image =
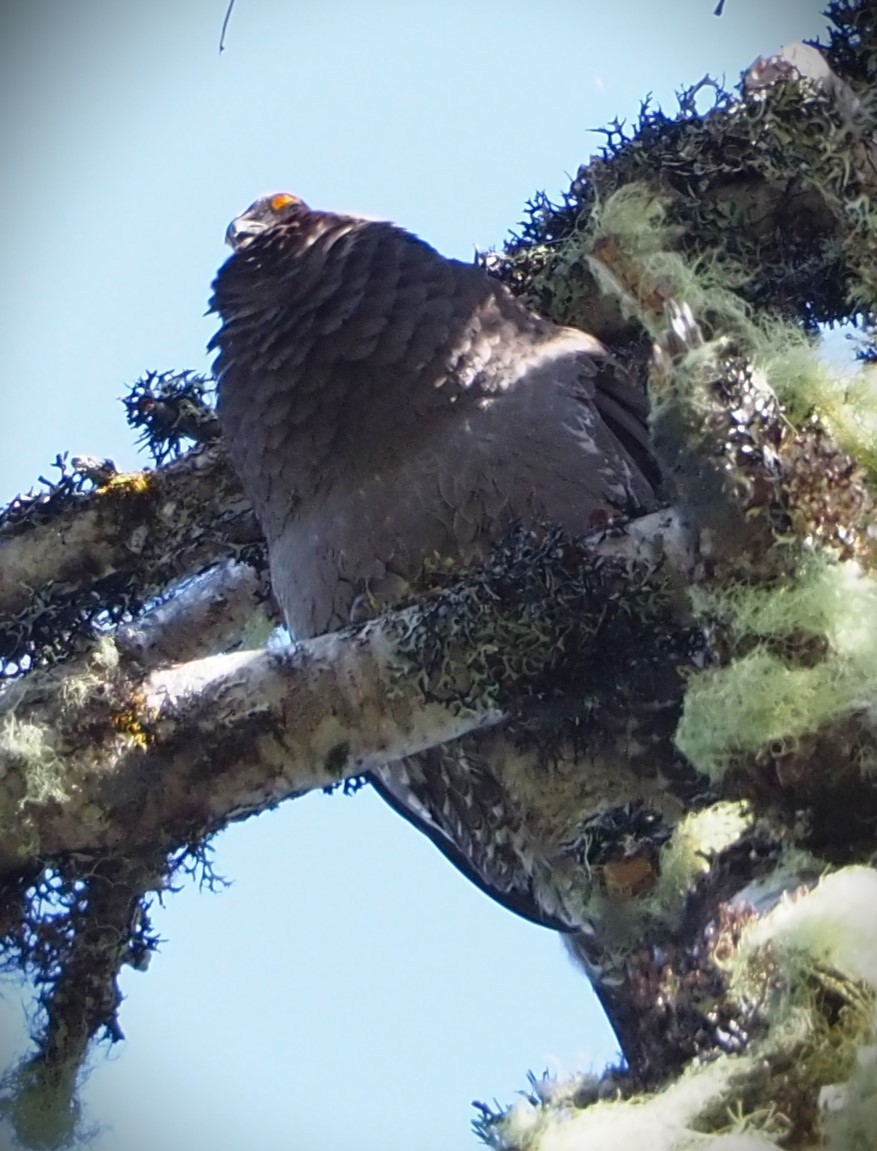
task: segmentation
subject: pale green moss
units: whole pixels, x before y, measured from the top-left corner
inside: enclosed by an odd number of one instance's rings
[[[795,324],[755,313],[738,292],[749,276],[745,268],[717,254],[691,261],[674,247],[680,228],[668,223],[666,204],[644,184],[632,184],[617,191],[594,208],[588,235],[567,240],[573,269],[584,245],[590,268],[605,294],[617,299],[626,314],[635,316],[656,339],[666,328],[659,301],[673,299],[687,303],[697,320],[708,319],[713,328],[733,340],[749,357],[787,411],[790,423],[798,425],[816,416],[843,449],[852,455],[871,475],[877,477],[877,385],[873,368],[862,367],[857,371],[830,366],[818,356],[818,345]],[[563,255],[556,256],[551,275],[558,276],[557,262],[563,263]]]
[[[4,774],[10,770],[18,771],[24,783],[27,800],[40,804],[55,800],[61,801],[66,798],[65,780],[65,766],[43,727],[21,721],[12,713],[6,717],[0,726],[0,769]]]
[[[589,252],[589,266],[604,294],[615,297],[626,314],[634,315],[655,338],[664,331],[665,321],[658,300],[675,299],[687,303],[697,317],[710,314],[726,334],[745,334],[754,328],[751,309],[736,291],[748,277],[743,268],[714,254],[708,259],[690,260],[672,247],[680,229],[667,223],[667,206],[644,184],[631,184],[617,191],[595,208],[586,247]]]
[[[865,868],[850,868],[829,877],[802,898],[788,898],[746,930],[731,969],[735,988],[746,999],[755,989],[769,1029],[745,1056],[721,1057],[708,1065],[693,1065],[667,1089],[657,1094],[576,1106],[574,1091],[553,1090],[544,1100],[532,1094],[512,1107],[490,1131],[489,1144],[500,1151],[579,1151],[619,1151],[645,1143],[654,1151],[773,1151],[786,1145],[798,1108],[811,1109],[817,1100],[823,1104],[821,1122],[817,1108],[813,1119],[824,1131],[830,1151],[872,1151],[877,1101],[877,1062],[869,1042],[873,1034],[874,998],[869,992],[877,980],[877,873]],[[826,990],[847,1003],[839,1012],[826,1008]]]
[[[618,1101],[599,1101],[582,1110],[539,1106],[528,1100],[512,1106],[503,1118],[501,1130],[493,1133],[492,1146],[526,1151],[625,1151],[645,1144],[652,1151],[774,1151],[779,1147],[769,1136],[782,1133],[770,1108],[759,1114],[729,1114],[723,1131],[706,1133],[698,1129],[699,1115],[725,1098],[733,1097],[733,1079],[752,1065],[748,1059],[734,1060],[722,1059],[710,1065],[696,1068],[659,1094]]]
[[[110,672],[117,669],[120,660],[119,653],[114,638],[109,634],[99,636],[88,658],[90,663],[94,668],[104,672]]]
[[[862,866],[851,866],[826,876],[818,885],[801,897],[787,897],[772,911],[762,917],[748,929],[740,948],[740,956],[743,961],[756,949],[769,944],[775,957],[788,967],[814,964],[835,969],[849,979],[862,981],[877,990],[877,870]]]
[[[84,1147],[94,1134],[81,1126],[81,1107],[75,1096],[75,1085],[81,1069],[73,1065],[59,1067],[54,1076],[48,1075],[37,1059],[26,1059],[6,1072],[0,1082],[0,1114],[11,1121],[23,1148],[70,1148],[77,1144]]]
[[[805,1088],[808,1081],[821,1106],[821,1123],[830,1151],[872,1151],[877,1123],[877,1052],[873,1045],[877,1030],[875,1003],[877,992],[877,870],[854,865],[825,877],[817,886],[800,897],[790,896],[746,929],[733,964],[732,983],[739,993],[750,994],[753,975],[764,963],[782,975],[786,992],[776,996],[771,1031],[774,1045],[785,1035],[805,1035],[805,1044],[795,1066]],[[825,1016],[824,999],[826,991],[844,1005],[831,1019]]]
[[[686,696],[683,713],[675,737],[680,751],[700,770],[712,778],[720,778],[735,755],[751,755],[772,744],[784,752],[792,749],[803,735],[814,732],[849,709],[860,696],[860,685],[836,678],[836,667],[823,663],[814,668],[789,667],[784,661],[764,651],[757,651],[726,667],[703,675],[691,681]]]
[[[739,840],[752,825],[752,818],[745,803],[728,802],[715,804],[701,811],[690,813],[681,819],[661,851],[658,883],[647,899],[648,904],[668,911],[680,909],[685,896],[693,889],[699,876],[709,870],[711,857],[725,850]]]
[[[758,637],[765,639],[799,635],[823,637],[836,655],[856,661],[860,672],[870,678],[877,673],[877,581],[865,574],[857,562],[834,563],[814,555],[805,562],[797,579],[774,589],[735,587],[718,594],[695,588],[692,592],[692,603],[697,613],[718,617],[736,642]]]
[[[811,341],[788,326],[773,325],[756,349],[756,358],[764,369],[778,397],[785,407],[792,423],[798,425],[815,415],[843,449],[856,459],[872,478],[877,478],[877,374],[873,366],[860,365],[856,368],[827,362],[818,355]]]
[[[622,187],[604,200],[596,204],[593,212],[590,233],[594,241],[608,235],[621,244],[624,251],[632,255],[646,256],[667,250],[680,234],[680,227],[667,223],[667,205],[647,184],[634,182]]]
[[[734,642],[810,636],[827,644],[826,656],[813,666],[796,666],[761,646],[726,666],[702,674],[689,682],[683,713],[676,735],[677,746],[698,768],[713,777],[719,777],[735,755],[755,753],[774,744],[787,751],[804,735],[858,711],[872,708],[877,694],[877,583],[854,562],[834,564],[815,558],[807,562],[797,582],[771,590],[738,587],[722,594],[694,593],[695,610],[719,618]]]

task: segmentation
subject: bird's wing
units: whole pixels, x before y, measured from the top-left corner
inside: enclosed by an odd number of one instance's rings
[[[612,356],[595,362],[593,401],[597,411],[608,428],[654,490],[659,491],[661,484],[660,470],[651,441],[648,423],[649,404],[645,391]]]
[[[538,898],[531,873],[522,862],[527,852],[527,833],[510,806],[507,794],[493,776],[488,763],[480,756],[472,739],[436,748],[372,771],[368,777],[377,792],[400,815],[424,834],[468,880],[506,909],[537,925],[564,932],[574,930],[573,925],[548,912]]]

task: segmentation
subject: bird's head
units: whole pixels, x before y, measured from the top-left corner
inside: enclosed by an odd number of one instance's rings
[[[289,193],[281,192],[260,197],[243,212],[232,220],[226,231],[225,241],[234,251],[238,251],[249,243],[253,238],[267,229],[288,219],[296,210],[307,207],[300,198]]]

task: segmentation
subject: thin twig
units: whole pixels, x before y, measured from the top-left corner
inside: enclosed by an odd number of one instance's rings
[[[228,0],[228,8],[226,8],[226,17],[222,22],[222,30],[220,33],[220,56],[226,49],[226,33],[228,29],[228,23],[231,17],[231,9],[235,7],[235,0]]]

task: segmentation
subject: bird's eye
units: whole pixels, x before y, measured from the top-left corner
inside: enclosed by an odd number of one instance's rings
[[[273,212],[278,213],[284,208],[288,206],[299,202],[299,198],[287,193],[280,193],[270,197],[269,202],[269,207]]]

